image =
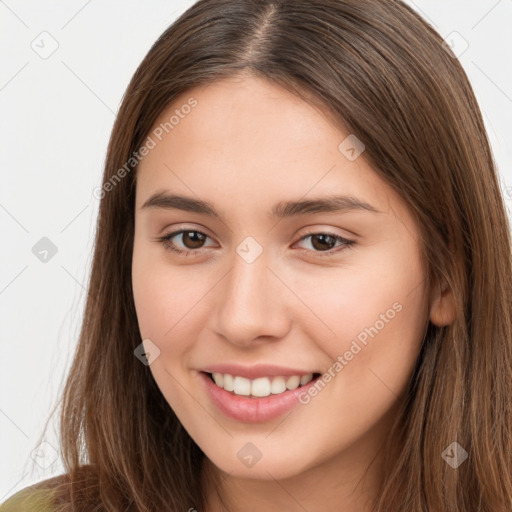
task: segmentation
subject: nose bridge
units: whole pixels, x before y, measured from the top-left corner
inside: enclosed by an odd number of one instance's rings
[[[217,324],[215,328],[217,332],[230,341],[240,344],[249,343],[258,336],[281,337],[286,333],[288,320],[285,313],[285,308],[283,293],[278,288],[283,286],[270,269],[271,264],[267,252],[263,251],[261,246],[257,247],[254,241],[246,240],[237,247],[232,259],[232,268],[225,280],[216,299],[217,315]]]

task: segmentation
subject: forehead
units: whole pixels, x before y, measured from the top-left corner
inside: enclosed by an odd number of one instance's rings
[[[238,155],[255,153],[258,149],[265,150],[258,156],[275,155],[290,150],[295,154],[315,148],[323,139],[325,146],[333,142],[336,148],[340,133],[328,120],[324,112],[297,96],[268,80],[259,77],[244,75],[225,79],[203,86],[192,88],[178,96],[161,114],[154,124],[153,130],[174,116],[172,131],[174,141],[195,141],[201,143],[196,149],[203,152],[212,150],[219,154],[224,151],[234,156],[236,147]],[[185,106],[195,99],[196,106],[190,109]],[[327,135],[334,140],[325,140]]]
[[[334,124],[330,115],[276,84],[262,78],[251,76],[239,76],[190,89],[179,96],[160,114],[149,134],[157,144],[140,163],[137,170],[137,199],[138,207],[153,193],[164,188],[171,188],[208,199],[216,197],[218,202],[231,203],[236,199],[247,207],[259,208],[268,199],[273,204],[284,199],[295,199],[309,195],[319,195],[337,192],[358,197],[372,203],[377,209],[388,210],[390,201],[401,201],[364,159],[364,154],[352,162],[341,152],[339,146],[350,134]]]

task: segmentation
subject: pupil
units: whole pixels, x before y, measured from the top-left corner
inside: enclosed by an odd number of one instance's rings
[[[321,234],[319,235],[314,235],[312,238],[312,245],[317,249],[321,249],[319,250],[325,249],[326,240],[327,238],[327,245],[328,245],[327,249],[331,249],[336,240],[331,235],[327,235]],[[319,240],[317,239],[323,240],[324,245],[316,246],[319,245],[315,243],[315,240]],[[329,243],[328,244],[329,240],[334,243]]]
[[[196,238],[195,242],[193,239],[192,243],[192,247],[187,243],[184,244],[191,248],[197,248],[201,246],[201,244],[204,240],[204,239],[203,235],[197,232],[193,231],[191,232],[187,232],[183,233],[184,241],[185,242],[185,238],[192,238],[192,239]]]

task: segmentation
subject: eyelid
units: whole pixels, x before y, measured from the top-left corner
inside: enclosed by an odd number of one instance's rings
[[[298,236],[302,238],[309,235],[316,234],[328,234],[335,237],[339,237],[344,239],[349,240],[353,239],[354,242],[361,237],[353,231],[350,231],[346,229],[331,227],[324,225],[314,224],[301,229]],[[341,230],[345,233],[344,234],[336,232],[336,229]]]

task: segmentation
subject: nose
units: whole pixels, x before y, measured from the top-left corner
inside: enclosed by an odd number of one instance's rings
[[[277,275],[276,271],[270,268],[264,251],[255,261],[249,263],[237,254],[233,256],[232,268],[217,287],[217,294],[214,299],[216,305],[213,329],[221,337],[238,346],[253,346],[256,341],[273,341],[283,338],[290,329],[291,321],[291,304],[293,295]]]

